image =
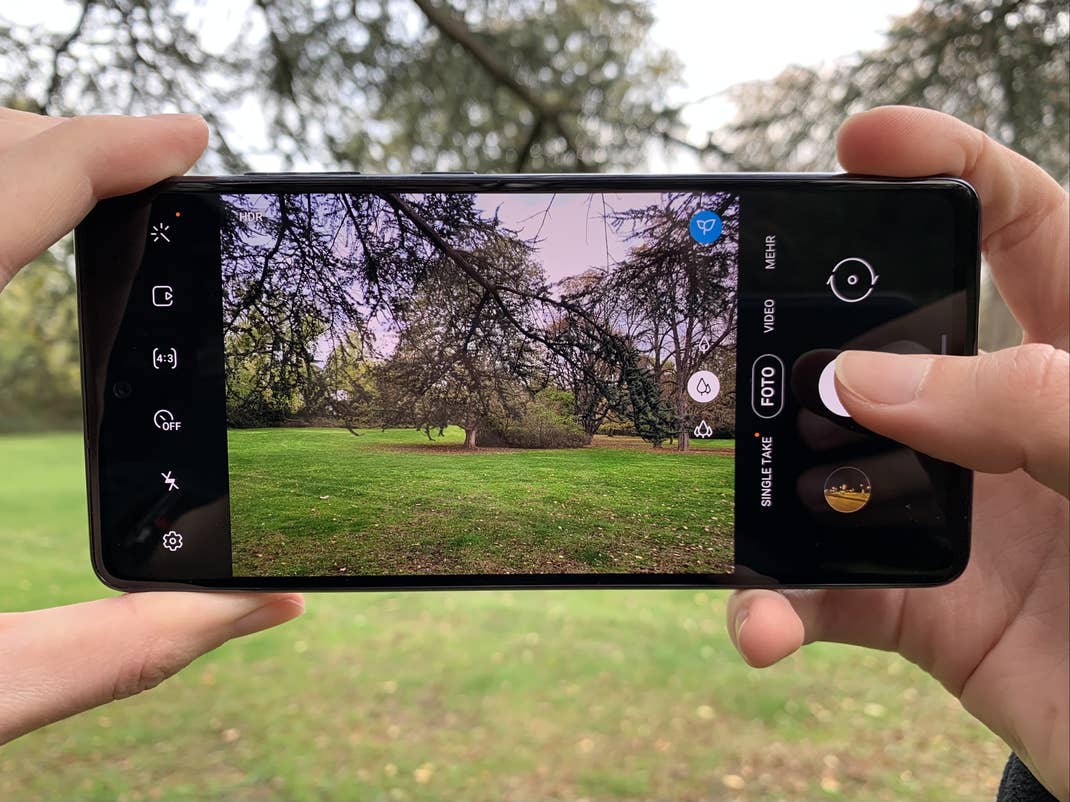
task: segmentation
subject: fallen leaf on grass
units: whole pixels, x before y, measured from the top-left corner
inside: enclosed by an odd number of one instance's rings
[[[431,780],[434,770],[434,764],[426,763],[414,770],[413,775],[416,782],[420,784],[426,784]]]
[[[741,776],[734,774],[729,774],[722,777],[722,784],[726,787],[735,790],[742,790],[745,786],[745,781]]]

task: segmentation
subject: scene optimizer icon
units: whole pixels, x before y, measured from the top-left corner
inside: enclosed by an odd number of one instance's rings
[[[692,237],[698,244],[708,245],[717,241],[721,235],[723,227],[723,221],[717,213],[710,210],[700,210],[691,217],[689,229]]]
[[[171,241],[168,235],[170,228],[166,223],[158,222],[153,225],[150,231],[150,235],[152,242],[156,243],[161,241],[170,243]]]

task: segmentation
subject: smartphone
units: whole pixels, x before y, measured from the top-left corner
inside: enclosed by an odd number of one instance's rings
[[[852,420],[836,395],[832,363],[841,350],[975,354],[979,271],[979,203],[969,184],[952,178],[897,180],[841,175],[475,175],[252,174],[244,176],[172,179],[141,193],[102,201],[75,231],[92,560],[100,579],[118,589],[404,589],[512,587],[743,587],[918,586],[948,582],[963,570],[969,553],[971,473],[870,433]]]

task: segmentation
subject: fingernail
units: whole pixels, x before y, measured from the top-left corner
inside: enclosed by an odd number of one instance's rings
[[[289,596],[280,599],[276,596],[272,596],[269,601],[235,621],[232,627],[232,637],[240,637],[273,627],[291,620],[301,615],[304,610],[303,599],[299,596]]]
[[[740,637],[742,629],[748,617],[748,608],[742,608],[736,615],[734,622],[735,641],[738,649],[740,642]]]
[[[847,392],[869,403],[883,405],[902,405],[914,400],[933,360],[929,355],[907,355],[862,351],[846,351],[837,356],[835,371],[837,381]]]

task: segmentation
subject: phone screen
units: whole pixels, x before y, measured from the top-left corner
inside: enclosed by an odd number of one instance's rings
[[[925,581],[943,577],[964,559],[970,486],[965,472],[878,437],[854,424],[837,397],[832,362],[843,348],[956,354],[972,352],[977,220],[968,188],[955,182],[797,186],[790,190],[707,181],[697,186],[651,179],[624,186],[493,184],[482,191],[424,185],[358,188],[253,186],[173,189],[111,209],[100,222],[128,230],[128,271],[112,289],[123,297],[108,338],[90,307],[93,280],[83,282],[83,327],[103,374],[91,474],[98,468],[101,557],[111,577],[223,586],[405,586],[491,584],[644,584]],[[79,237],[79,259],[99,250],[88,231]]]

